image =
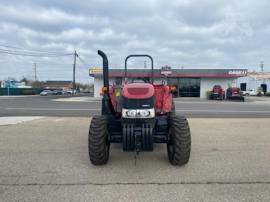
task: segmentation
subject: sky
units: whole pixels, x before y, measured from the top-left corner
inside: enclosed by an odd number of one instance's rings
[[[101,67],[101,59],[97,54],[98,49],[103,50],[108,56],[110,68],[123,68],[125,57],[130,54],[139,53],[152,55],[154,59],[155,69],[168,64],[173,68],[246,68],[251,71],[255,70],[259,71],[261,61],[263,61],[265,71],[270,71],[269,60],[270,52],[270,0],[247,0],[243,1],[227,0],[175,0],[171,1],[159,0],[83,0],[79,1],[69,0],[54,1],[48,0],[0,0],[0,80],[10,77],[19,79],[23,77],[34,79],[34,63],[36,63],[37,77],[41,80],[72,80],[73,53],[75,49],[78,53],[76,75],[77,81],[85,83],[92,82],[88,74],[88,68],[93,67]],[[42,57],[22,56],[3,53],[7,50],[12,51],[25,50],[38,51]],[[131,60],[129,66],[134,67],[143,66],[143,60]],[[60,55],[56,57],[44,57],[48,52]]]

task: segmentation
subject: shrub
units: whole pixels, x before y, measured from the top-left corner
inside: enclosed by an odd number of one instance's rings
[[[207,99],[211,99],[212,91],[207,91],[206,94]]]

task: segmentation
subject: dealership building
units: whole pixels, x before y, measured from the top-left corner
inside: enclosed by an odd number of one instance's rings
[[[237,80],[238,81],[238,85],[241,89],[243,91],[248,91],[253,90],[258,91],[258,89],[262,89],[260,90],[265,94],[268,92],[270,92],[270,72],[257,72],[253,71],[255,72],[248,72],[246,77],[242,77]]]
[[[166,84],[175,86],[177,90],[174,94],[175,97],[197,97],[206,98],[207,92],[212,89],[214,85],[221,85],[225,89],[231,86],[238,86],[238,78],[247,76],[247,69],[186,69],[182,68],[180,69],[162,68],[160,69],[155,69],[153,74],[154,78],[154,83],[160,84],[164,83]],[[103,87],[102,68],[93,68],[89,70],[89,75],[94,78],[94,97],[100,97],[101,88]],[[147,69],[128,69],[127,78],[130,80],[139,79],[148,80],[151,76],[151,70]],[[120,85],[124,83],[125,74],[123,69],[110,69],[109,72],[110,81],[110,85]]]

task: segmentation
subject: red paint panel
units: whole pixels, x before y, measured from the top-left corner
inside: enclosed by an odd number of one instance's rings
[[[155,105],[156,107],[157,113],[167,113],[172,111],[172,103],[173,101],[172,94],[171,94],[169,86],[158,85],[154,85],[155,91],[155,95],[156,101]]]
[[[129,84],[125,84],[123,88],[123,96],[127,98],[134,99],[146,99],[152,97],[154,94],[154,88],[152,84],[146,83],[133,83]]]

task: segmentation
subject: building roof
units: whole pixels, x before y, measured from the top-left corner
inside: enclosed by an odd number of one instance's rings
[[[247,69],[171,69],[171,74],[168,75],[168,77],[173,77],[192,78],[235,78],[242,77],[247,75]],[[151,70],[149,69],[128,69],[127,77],[131,78],[146,77],[150,77],[151,75]],[[109,69],[109,76],[113,78],[118,77],[124,77],[124,70],[122,69]],[[89,69],[89,75],[93,77],[98,78],[102,77],[102,68],[95,68],[93,69]],[[154,69],[154,77],[157,78],[163,78],[164,76],[162,73],[162,69]]]
[[[268,79],[270,80],[270,72],[249,72],[248,71],[247,76],[257,79],[261,80]]]

